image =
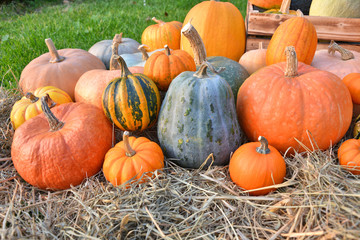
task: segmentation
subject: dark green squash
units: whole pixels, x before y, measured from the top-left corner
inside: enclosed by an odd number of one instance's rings
[[[193,168],[199,168],[212,152],[215,159],[213,165],[223,165],[228,164],[231,152],[235,151],[244,141],[244,135],[240,127],[237,119],[233,94],[230,87],[223,78],[216,74],[207,74],[207,70],[208,66],[212,67],[208,62],[204,62],[200,68],[196,73],[189,71],[184,72],[177,76],[171,83],[163,101],[159,115],[157,130],[160,145],[168,158],[179,159],[174,162],[182,167]],[[211,164],[211,159],[205,165]]]
[[[137,130],[141,131],[155,124],[160,108],[160,94],[158,88],[152,80],[143,74],[138,73],[132,74],[127,67],[125,62],[120,56],[115,56],[113,57],[119,61],[121,72],[121,77],[113,79],[107,86],[104,91],[102,97],[102,106],[107,117],[118,127],[122,130],[133,131]]]

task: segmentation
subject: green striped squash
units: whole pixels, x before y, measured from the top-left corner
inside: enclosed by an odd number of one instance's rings
[[[125,62],[122,57],[117,56],[115,57],[118,61],[121,69],[121,76],[112,80],[104,90],[102,98],[102,103],[105,114],[117,127],[124,131],[141,131],[155,124],[160,108],[160,94],[158,88],[152,80],[143,74],[135,73],[137,74],[132,74],[127,67]]]

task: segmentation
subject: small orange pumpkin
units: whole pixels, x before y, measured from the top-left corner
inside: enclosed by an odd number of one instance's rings
[[[360,175],[360,140],[358,139],[348,139],[340,145],[340,147],[338,151],[338,156],[340,165],[345,169],[356,175]]]
[[[258,142],[252,142],[242,145],[235,151],[230,160],[229,169],[230,176],[233,182],[245,190],[251,190],[270,186],[276,184],[282,183],[286,174],[286,165],[284,159],[277,149],[268,145],[267,139],[261,136],[258,139],[260,146]],[[276,189],[274,188],[268,188],[263,190],[251,191],[248,193],[251,195],[264,195]]]
[[[130,183],[129,180],[141,179],[141,183],[147,180],[141,175],[153,176],[153,172],[158,169],[162,169],[164,166],[164,155],[159,145],[144,137],[134,138],[136,137],[129,137],[129,132],[125,131],[123,134],[123,140],[117,144],[106,153],[105,160],[103,166],[103,172],[107,180],[111,182],[115,186],[117,186],[126,183],[128,187]]]
[[[281,5],[283,0],[249,0],[251,4],[252,4],[261,8],[267,9],[276,8],[280,8]]]
[[[348,88],[350,92],[352,98],[353,104],[353,114],[354,116],[358,116],[360,113],[360,73],[350,73],[344,77],[342,81],[343,81]]]

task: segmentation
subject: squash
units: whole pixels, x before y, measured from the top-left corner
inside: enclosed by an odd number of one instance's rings
[[[299,16],[290,18],[281,24],[275,31],[270,41],[267,49],[266,58],[266,64],[269,65],[286,61],[285,48],[288,46],[294,46],[298,57],[298,61],[308,64],[311,64],[317,47],[318,40],[316,30],[313,24],[303,16],[299,10]]]
[[[204,62],[200,68],[196,73],[189,71],[184,72],[177,76],[171,83],[163,101],[160,112],[157,128],[157,134],[161,147],[168,158],[174,159],[175,163],[183,167],[190,168],[199,168],[204,162],[204,166],[215,165],[224,165],[228,164],[231,152],[244,142],[244,136],[237,120],[233,95],[230,87],[223,78],[215,74],[207,74],[207,67],[213,68],[208,62]],[[209,154],[213,154],[214,162],[209,161],[205,162]]]
[[[353,116],[357,117],[360,113],[360,73],[351,73],[347,75],[342,79],[342,80],[349,90],[352,98],[353,104]]]
[[[260,41],[258,49],[248,51],[243,54],[239,61],[239,62],[247,71],[250,75],[260,69],[266,66],[266,53],[267,49],[263,49],[263,43],[261,42]]]
[[[175,50],[171,51],[167,45],[165,45],[165,51],[159,51],[155,53],[149,57],[145,64],[144,70],[144,74],[154,81],[160,91],[166,91],[172,80],[178,75],[182,72],[187,71],[196,71],[196,66],[194,60],[188,53],[182,50]]]
[[[23,94],[35,91],[37,88],[47,86],[54,86],[66,92],[74,101],[74,89],[77,82],[81,75],[86,72],[93,69],[105,69],[105,65],[96,57],[87,51],[80,49],[62,49],[57,51],[51,39],[49,38],[45,40],[50,53],[46,53],[32,60],[23,70],[20,77],[19,86]]]
[[[18,101],[13,105],[12,110],[10,114],[10,118],[13,128],[16,129],[26,121],[36,116],[42,112],[40,98],[45,95],[49,94],[50,98],[53,99],[54,105],[50,107],[58,105],[69,102],[73,102],[69,95],[65,92],[55,87],[51,86],[47,86],[45,87],[41,87],[35,90],[34,93],[28,92]]]
[[[91,104],[101,109],[102,109],[102,96],[103,92],[110,81],[117,77],[121,76],[121,70],[118,62],[114,57],[118,51],[118,47],[121,42],[121,35],[116,34],[113,40],[112,53],[113,55],[109,61],[110,65],[110,70],[101,69],[97,69],[91,70],[83,74],[78,81],[75,87],[75,100],[78,102],[83,102]],[[133,73],[143,73],[143,67],[130,67],[129,70]]]
[[[310,7],[309,15],[312,16],[338,17],[347,18],[359,18],[360,16],[360,1],[358,0],[338,0],[334,1],[330,0],[313,0]]]
[[[274,188],[268,188],[261,190],[251,191],[260,188],[268,187],[273,185],[282,183],[286,174],[286,164],[284,159],[277,149],[272,146],[269,146],[267,140],[263,136],[259,136],[258,141],[261,143],[255,142],[250,142],[242,145],[235,151],[230,160],[229,167],[229,173],[232,181],[241,188],[248,190],[250,195],[264,195],[276,189]]]
[[[118,127],[122,130],[133,131],[137,130],[141,131],[155,124],[160,108],[160,93],[154,82],[149,78],[143,74],[138,73],[132,74],[127,67],[126,64],[122,58],[118,56],[113,57],[119,61],[121,72],[121,76],[114,79],[106,86],[102,96],[102,105],[106,116]]]
[[[101,170],[105,154],[110,149],[112,141],[112,128],[109,122],[99,109],[89,104],[81,103],[65,103],[51,109],[47,106],[51,101],[48,96],[41,97],[41,106],[44,112],[33,118],[28,120],[19,128],[15,132],[11,149],[11,154],[12,160],[17,171],[24,180],[34,186],[43,189],[49,189],[53,190],[66,189],[79,184],[86,178],[95,174]]]
[[[238,61],[244,52],[246,39],[245,32],[245,24],[241,13],[238,8],[229,2],[223,2],[212,0],[210,1],[204,1],[194,6],[187,14],[183,23],[184,27],[191,19],[191,23],[196,29],[200,35],[204,43],[208,57],[215,56],[221,56],[229,58],[235,61]],[[181,37],[180,48],[186,51],[193,56],[192,49],[187,38],[182,35]]]
[[[181,34],[180,31],[183,23],[177,21],[165,22],[154,17],[152,19],[156,24],[148,26],[143,32],[141,38],[141,42],[147,46],[147,51],[153,51],[157,49],[163,48],[164,45],[168,45],[172,49],[177,50],[175,49],[180,49],[180,38]]]
[[[283,0],[281,4],[280,8],[273,8],[265,11],[264,13],[281,14],[287,14],[296,15],[296,11],[294,10],[290,10],[290,8],[291,0]]]
[[[347,75],[351,73],[360,73],[360,53],[355,51],[350,51],[342,47],[332,40],[329,45],[327,49],[323,49],[316,51],[314,58],[311,65],[319,69],[331,72],[335,74],[342,79]]]
[[[226,68],[217,74],[224,78],[230,86],[232,90],[234,97],[234,101],[237,94],[238,90],[242,84],[249,75],[245,68],[235,61],[231,59],[225,57],[219,56],[207,57],[207,53],[203,42],[200,35],[190,22],[184,26],[182,30],[182,34],[189,40],[194,56],[195,63],[197,66],[197,71],[204,62],[209,62],[213,67],[218,68]],[[210,71],[208,74],[212,74]]]
[[[99,58],[104,64],[106,67],[106,69],[110,69],[110,61],[112,54],[112,48],[113,40],[103,40],[94,44],[88,51],[92,54]],[[122,38],[123,33],[120,33],[118,38],[119,43],[117,55],[138,53],[139,52],[138,48],[140,45],[137,41],[130,38]]]
[[[347,140],[341,144],[338,150],[338,157],[340,165],[346,170],[354,174],[355,175],[360,175],[360,140],[358,139],[349,139]]]
[[[237,111],[240,124],[250,141],[256,140],[260,135],[265,137],[271,145],[284,154],[290,148],[289,154],[295,151],[302,152],[313,148],[313,144],[321,150],[326,149],[340,141],[349,128],[352,118],[352,102],[350,93],[344,83],[336,75],[315,68],[297,61],[295,47],[286,47],[287,62],[278,63],[263,68],[251,75],[240,88],[237,97]]]
[[[164,168],[164,155],[159,145],[144,137],[134,138],[136,137],[129,137],[129,132],[125,131],[123,134],[123,141],[118,143],[106,153],[103,165],[103,171],[105,178],[115,186],[125,184],[128,188],[133,181],[141,179],[140,183],[144,182],[148,179],[143,176],[144,174],[151,178],[154,174],[153,171]]]
[[[250,3],[261,8],[268,9],[276,8],[280,8],[281,4],[282,4],[282,0],[249,0]]]

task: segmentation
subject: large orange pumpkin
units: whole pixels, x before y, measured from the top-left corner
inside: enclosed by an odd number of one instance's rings
[[[196,29],[200,35],[204,43],[207,53],[207,57],[214,56],[222,56],[238,61],[244,52],[246,39],[245,34],[245,26],[242,14],[236,6],[229,2],[223,2],[212,0],[202,2],[194,6],[187,14],[183,23],[184,27],[191,19],[191,23]],[[188,39],[182,35],[181,38],[180,48],[186,51],[193,56],[194,56]]]
[[[360,175],[360,140],[358,139],[348,139],[340,145],[340,147],[338,151],[338,156],[340,165],[345,169],[356,175]]]
[[[269,65],[277,63],[286,61],[285,50],[286,46],[294,46],[297,54],[298,60],[299,61],[310,65],[314,57],[315,52],[317,47],[318,40],[316,30],[313,24],[303,16],[300,11],[299,16],[293,17],[287,20],[280,25],[275,31],[270,41],[267,49],[266,58],[266,64]]]
[[[47,105],[49,100],[48,95],[41,98],[43,113],[27,121],[19,128],[15,132],[11,149],[12,160],[16,169],[22,178],[32,185],[42,189],[65,189],[80,184],[85,178],[93,175],[100,171],[106,152],[110,149],[112,142],[112,127],[110,123],[102,113],[101,110],[89,104],[81,103],[66,103],[53,108],[51,111]]]
[[[237,111],[239,121],[249,140],[255,141],[260,135],[266,137],[270,144],[283,153],[289,148],[299,151],[305,150],[298,141],[302,142],[307,148],[312,149],[314,145],[321,149],[326,149],[340,140],[348,130],[352,119],[352,102],[350,93],[344,83],[335,75],[326,71],[323,71],[297,61],[296,54],[294,47],[286,48],[287,62],[278,63],[263,68],[251,75],[240,88],[237,97]]]

